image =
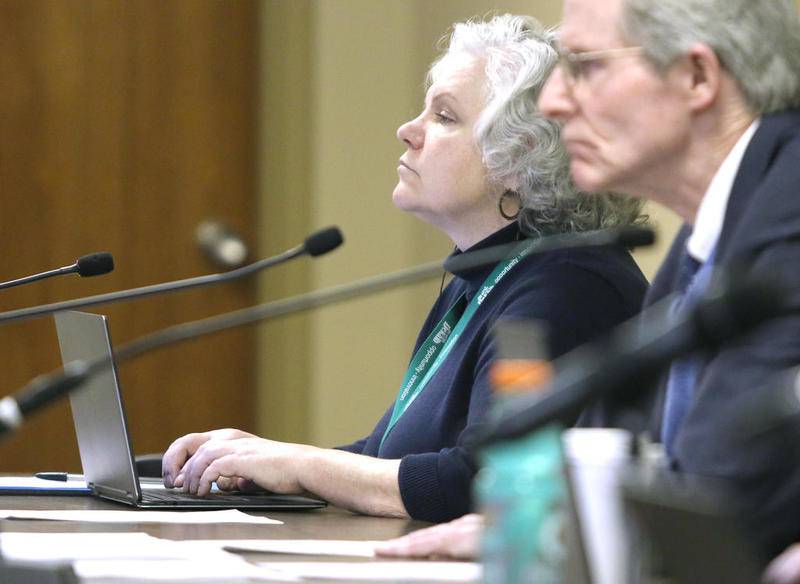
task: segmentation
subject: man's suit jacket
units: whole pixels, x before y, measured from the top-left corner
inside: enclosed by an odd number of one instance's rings
[[[742,441],[740,422],[750,399],[757,399],[756,392],[763,392],[773,377],[786,368],[800,364],[800,110],[764,116],[747,149],[735,179],[715,253],[714,266],[736,272],[747,271],[779,278],[789,292],[788,307],[795,312],[769,322],[740,342],[731,343],[715,353],[703,355],[692,404],[675,438],[673,467],[683,472],[723,478],[733,485],[744,502],[745,514],[762,548],[772,556],[791,541],[800,539],[800,443],[796,449],[788,448],[786,436],[777,431],[755,440]],[[642,417],[651,417],[650,428],[653,437],[660,437],[666,374],[651,389],[625,401],[606,401],[593,405],[582,415],[579,425],[625,427],[638,432]],[[686,225],[678,234],[645,299],[646,307],[675,290],[678,268],[691,228]],[[640,419],[631,415],[632,410],[641,413]],[[791,437],[800,442],[800,431]]]
[[[778,278],[788,292],[788,314],[768,323],[740,342],[732,343],[705,357],[694,390],[694,401],[675,439],[673,464],[679,471],[723,478],[732,482],[743,501],[747,517],[761,545],[768,554],[777,553],[791,541],[800,538],[800,455],[785,440],[797,436],[776,431],[756,439],[743,440],[739,426],[747,416],[747,405],[784,369],[800,364],[800,111],[764,116],[746,151],[735,180],[715,254],[715,267],[726,268],[733,277],[742,271]],[[684,227],[678,235],[645,300],[646,305],[670,293],[675,285],[676,272],[690,229]],[[653,434],[659,437],[666,384],[662,378],[655,403]]]

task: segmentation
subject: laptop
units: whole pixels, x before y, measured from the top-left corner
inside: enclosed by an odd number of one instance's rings
[[[235,493],[215,491],[203,497],[166,488],[161,484],[140,483],[135,462],[116,368],[106,316],[70,311],[54,315],[63,363],[106,356],[110,359],[108,368],[93,377],[81,388],[71,394],[70,399],[84,477],[94,496],[141,508],[158,509],[259,509],[278,510],[322,508],[325,502],[310,497],[264,493]]]

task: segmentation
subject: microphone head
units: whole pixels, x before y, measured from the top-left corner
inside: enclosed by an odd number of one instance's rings
[[[753,274],[741,276],[744,271],[732,268],[728,271],[720,272],[714,275],[705,294],[692,309],[697,331],[706,346],[716,346],[743,335],[769,319],[779,316],[787,310],[787,292],[774,277],[763,274],[757,276]]]
[[[82,277],[88,277],[105,274],[114,270],[114,262],[112,254],[107,252],[99,252],[83,256],[76,261],[76,272]]]
[[[343,235],[338,227],[332,226],[320,230],[308,236],[304,242],[304,246],[306,251],[310,256],[314,257],[325,254],[333,250],[343,243]]]
[[[656,239],[655,232],[651,227],[633,226],[628,226],[620,230],[617,238],[617,242],[620,246],[631,249],[641,247],[646,247],[652,245]]]
[[[735,403],[730,423],[722,428],[727,431],[737,447],[776,431],[788,432],[796,436],[800,431],[800,368],[796,367],[773,375],[759,388],[755,388]],[[800,452],[796,445],[790,457],[793,465],[800,456]],[[785,443],[794,446],[797,440]]]

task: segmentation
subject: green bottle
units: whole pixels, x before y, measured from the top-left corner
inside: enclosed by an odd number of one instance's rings
[[[475,499],[485,518],[482,554],[484,572],[483,581],[488,584],[506,584],[527,583],[546,584],[560,582],[566,554],[563,533],[567,490],[563,467],[560,425],[553,424],[519,439],[490,445],[478,453],[478,461],[481,467],[474,484]],[[494,330],[498,346],[498,356],[492,371],[492,381],[495,391],[491,415],[496,415],[511,404],[511,397],[521,391],[536,391],[546,385],[552,375],[541,326],[529,321],[498,322]]]

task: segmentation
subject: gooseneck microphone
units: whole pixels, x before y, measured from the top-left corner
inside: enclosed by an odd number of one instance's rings
[[[794,367],[770,376],[759,389],[741,400],[733,414],[729,426],[731,433],[739,444],[776,431],[790,431],[793,441],[800,432],[800,367]],[[794,456],[797,457],[800,453],[795,446]]]
[[[655,233],[651,228],[643,226],[627,226],[623,227],[574,233],[565,233],[542,237],[539,245],[535,248],[535,253],[607,246],[617,246],[630,249],[652,245],[655,240]],[[512,253],[518,242],[513,242],[473,252],[452,256],[445,261],[444,266],[447,271],[453,273],[479,265],[496,263],[502,260]]]
[[[712,350],[727,342],[741,337],[762,323],[785,312],[783,290],[765,278],[732,279],[724,274],[716,274],[708,291],[695,305],[680,315],[670,314],[671,295],[627,322],[615,328],[607,339],[579,347],[553,362],[557,375],[545,390],[510,399],[501,414],[479,425],[465,441],[471,450],[497,441],[518,438],[553,422],[571,420],[596,399],[613,396],[622,399],[640,390],[642,381],[666,368],[675,359],[697,350]]]
[[[242,326],[344,301],[441,276],[444,264],[439,260],[391,273],[367,278],[354,283],[341,285],[330,288],[165,328],[115,348],[114,355],[117,364],[145,353],[184,341]],[[22,423],[25,416],[50,402],[80,386],[93,375],[107,369],[110,363],[107,357],[67,363],[62,370],[38,377],[15,394],[0,400],[0,435],[9,432]],[[572,237],[554,236],[540,238],[529,251],[529,255],[555,250],[550,240],[555,237],[566,247],[575,248],[573,237],[588,241],[590,247],[597,245],[594,238],[585,239],[584,233]],[[487,264],[485,254],[469,252],[460,255],[463,270]]]
[[[80,257],[76,262],[70,265],[36,274],[0,283],[0,289],[4,289],[26,284],[56,276],[65,275],[75,273],[82,277],[88,277],[105,274],[113,271],[114,267],[113,256],[107,252],[97,252]]]
[[[105,274],[114,270],[114,263],[113,256],[107,252],[99,252],[80,257],[74,264],[75,272],[82,277],[88,277]]]
[[[344,301],[436,277],[440,277],[448,262],[435,261],[394,272],[363,279],[359,281],[301,295],[170,327],[120,346],[115,352],[117,360],[126,360],[147,352],[183,341],[262,321]],[[540,238],[529,251],[529,255],[547,252],[562,248],[595,247],[601,237],[607,242],[601,245],[609,245],[609,241],[619,241],[620,236],[632,241],[627,235],[621,235],[623,230],[610,230],[575,234],[566,238],[562,235]],[[460,267],[467,269],[487,264],[487,256],[479,251],[461,254],[455,257],[461,258]],[[638,245],[648,245],[653,242],[652,231],[650,238],[638,237]],[[506,246],[497,246],[505,249],[506,255],[514,249]],[[552,242],[554,238],[561,243],[557,249]],[[489,261],[496,264],[496,258]],[[576,244],[576,239],[582,243]]]
[[[322,255],[338,247],[343,241],[342,232],[336,227],[329,227],[311,234],[302,244],[273,257],[264,259],[228,272],[197,277],[82,298],[9,311],[0,314],[0,324],[9,322],[25,320],[61,311],[130,300],[161,293],[169,293],[207,285],[212,285],[227,282],[248,276],[306,254],[312,257]],[[87,262],[88,267],[95,266],[91,262]]]

